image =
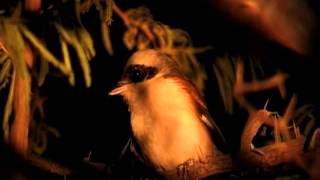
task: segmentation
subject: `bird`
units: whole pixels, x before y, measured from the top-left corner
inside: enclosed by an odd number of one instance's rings
[[[130,114],[130,121],[133,137],[140,151],[140,155],[143,161],[166,179],[197,179],[197,175],[191,173],[201,173],[200,167],[206,167],[205,162],[208,162],[208,158],[218,156],[226,146],[226,142],[221,131],[210,115],[204,100],[195,86],[179,69],[177,62],[169,56],[158,50],[150,49],[136,51],[132,54],[124,68],[121,80],[115,88],[109,92],[109,96],[118,95],[122,96],[129,108]],[[184,175],[180,172],[182,165],[189,165],[188,170]]]

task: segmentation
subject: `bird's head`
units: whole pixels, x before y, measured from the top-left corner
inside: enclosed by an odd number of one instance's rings
[[[135,52],[129,59],[126,65],[121,79],[118,83],[118,87],[117,87],[110,92],[109,95],[122,95],[128,100],[132,93],[136,93],[138,89],[141,89],[148,85],[150,81],[163,76],[166,74],[179,74],[178,66],[176,62],[171,58],[165,54],[159,51],[151,49],[146,49],[148,50],[143,50]]]

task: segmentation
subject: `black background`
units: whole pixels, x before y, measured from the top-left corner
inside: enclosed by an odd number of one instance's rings
[[[121,19],[115,13],[110,27],[111,37],[114,50],[114,56],[110,56],[103,48],[100,35],[99,18],[93,10],[82,16],[85,26],[94,37],[97,55],[90,63],[92,70],[92,84],[91,88],[86,88],[83,82],[81,70],[76,70],[76,87],[70,87],[66,78],[57,77],[54,73],[49,74],[44,85],[40,89],[40,94],[48,99],[44,104],[46,116],[46,122],[50,125],[57,128],[61,134],[59,140],[49,135],[49,142],[45,156],[63,163],[70,163],[79,162],[91,152],[91,160],[107,164],[116,163],[122,149],[130,136],[129,113],[126,106],[120,97],[109,97],[108,92],[115,86],[121,75],[124,64],[133,51],[127,50],[122,41],[122,36],[126,29]],[[229,115],[224,111],[222,102],[220,98],[214,74],[211,68],[215,58],[225,54],[238,55],[247,58],[252,54],[258,54],[263,60],[263,64],[273,72],[277,69],[287,72],[291,75],[287,83],[289,97],[294,93],[298,94],[300,104],[307,103],[319,104],[319,90],[318,86],[319,70],[319,60],[316,42],[314,46],[314,54],[307,58],[299,55],[273,42],[267,40],[247,27],[235,23],[218,12],[209,1],[201,1],[137,0],[121,0],[116,2],[123,10],[143,5],[149,8],[155,19],[174,28],[181,28],[189,33],[193,41],[194,46],[198,47],[211,45],[213,49],[199,56],[199,61],[205,65],[209,77],[206,83],[205,97],[211,114],[222,129],[230,143],[232,151],[237,151],[239,140],[239,136],[245,121],[246,114],[239,110],[233,115]],[[282,112],[289,99],[281,100],[276,92],[271,92],[271,94],[263,95],[263,98],[256,98],[255,103],[262,108],[267,96],[272,96],[275,100],[270,102],[270,109]],[[132,170],[128,159],[124,160],[117,170],[127,173]],[[319,3],[313,1],[316,10]],[[259,53],[254,52],[259,48]],[[74,61],[75,67],[78,61]],[[317,36],[314,41],[317,42]]]

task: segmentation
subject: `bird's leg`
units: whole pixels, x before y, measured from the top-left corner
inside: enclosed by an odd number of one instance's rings
[[[287,78],[287,75],[283,73],[278,73],[274,75],[270,78],[260,81],[246,82],[244,80],[244,67],[243,62],[239,61],[238,60],[236,67],[235,82],[234,87],[233,94],[235,98],[241,106],[250,112],[254,112],[255,108],[245,99],[244,95],[248,93],[253,93],[271,89],[276,88],[278,88],[280,93],[282,97],[286,97],[285,83],[284,83]]]

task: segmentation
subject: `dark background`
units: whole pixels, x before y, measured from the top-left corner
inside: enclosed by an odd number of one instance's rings
[[[82,72],[76,68],[76,87],[70,87],[66,78],[57,77],[54,73],[49,74],[44,85],[40,89],[40,94],[48,99],[44,104],[47,124],[57,128],[62,135],[59,139],[49,136],[49,143],[44,156],[63,163],[78,163],[91,152],[91,160],[107,164],[117,164],[115,170],[118,174],[135,172],[144,173],[144,168],[135,168],[136,164],[132,164],[131,155],[119,161],[119,156],[130,135],[129,113],[126,106],[120,97],[109,97],[108,92],[114,87],[121,76],[123,66],[133,51],[127,50],[122,41],[122,36],[126,29],[121,19],[115,13],[110,27],[112,42],[114,50],[114,56],[110,56],[103,48],[100,35],[99,18],[95,12],[91,11],[83,16],[83,22],[95,40],[97,55],[90,63],[92,70],[92,87],[86,89],[82,79]],[[262,108],[267,97],[272,97],[274,101],[270,101],[270,110],[282,112],[290,97],[294,93],[298,94],[300,104],[309,103],[319,105],[319,94],[318,81],[319,75],[319,60],[317,48],[317,37],[315,37],[314,54],[310,57],[303,57],[273,42],[267,40],[247,27],[232,21],[217,11],[209,1],[201,1],[137,0],[118,0],[117,5],[124,10],[144,5],[149,8],[155,19],[174,28],[181,28],[189,33],[196,48],[211,45],[213,49],[198,56],[200,63],[205,64],[208,75],[206,86],[205,96],[210,112],[226,136],[232,151],[237,151],[241,131],[246,119],[246,114],[237,108],[233,115],[227,114],[223,107],[212,68],[212,64],[215,58],[226,54],[248,58],[252,54],[260,56],[264,65],[271,73],[279,69],[291,75],[287,83],[289,98],[282,100],[275,90],[267,94],[261,94],[264,98],[256,98],[254,102]],[[319,4],[315,1],[310,1],[316,10]]]

